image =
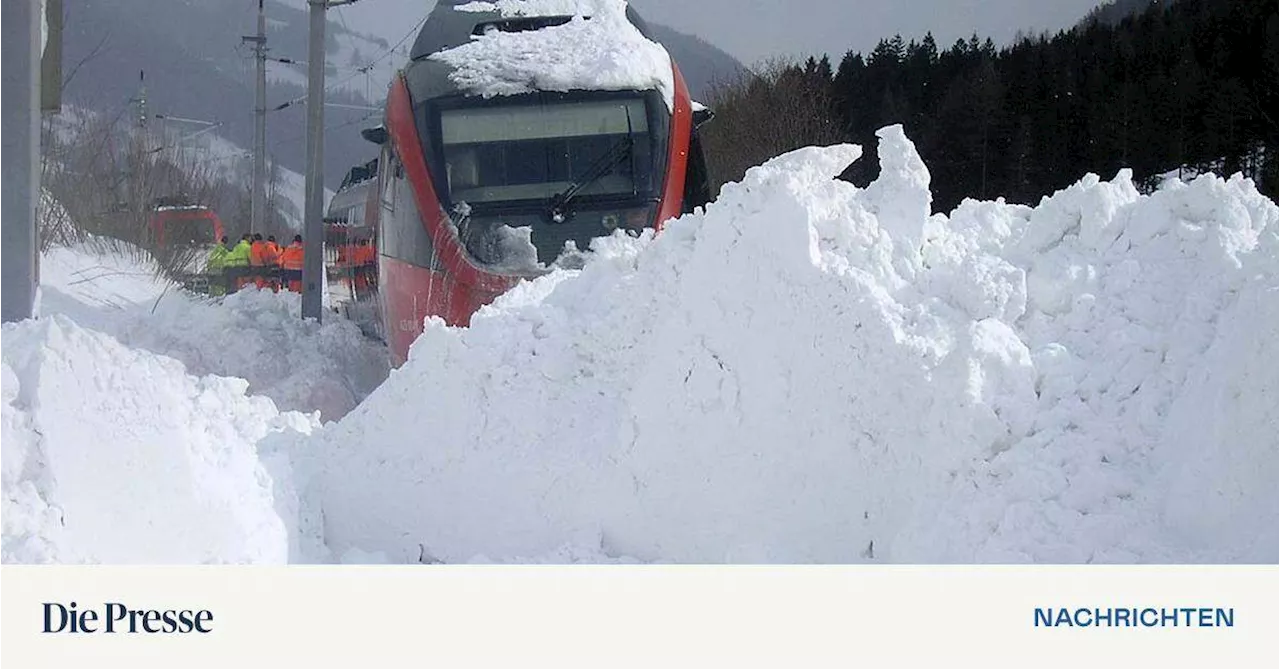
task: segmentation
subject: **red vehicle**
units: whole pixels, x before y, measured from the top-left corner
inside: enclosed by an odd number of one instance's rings
[[[377,245],[378,182],[377,159],[351,169],[329,203],[324,221],[324,260],[328,295],[331,308],[357,323],[366,334],[381,339],[383,335],[377,300],[377,259],[374,250]]]
[[[210,247],[225,234],[223,223],[213,210],[203,205],[191,205],[157,204],[153,209],[150,225],[157,247],[178,246]]]
[[[387,99],[385,125],[364,131],[365,138],[381,145],[376,198],[366,220],[376,219],[378,263],[377,300],[381,329],[396,364],[403,363],[427,316],[438,316],[451,325],[466,326],[475,311],[521,281],[545,273],[570,243],[586,250],[591,240],[622,228],[634,234],[645,228],[660,229],[664,222],[711,199],[696,128],[711,112],[694,105],[678,68],[672,62],[673,102],[657,90],[538,90],[508,95],[480,95],[457,86],[453,67],[429,56],[464,44],[485,33],[542,30],[569,23],[571,16],[503,15],[496,4],[487,12],[476,2],[461,10],[459,0],[441,0],[429,16],[415,42],[409,63],[393,82]],[[629,8],[625,18],[646,38],[649,30]],[[528,241],[516,230],[528,227]]]

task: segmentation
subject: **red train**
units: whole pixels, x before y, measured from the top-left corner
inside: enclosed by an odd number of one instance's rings
[[[153,208],[150,221],[151,231],[158,247],[181,246],[207,248],[226,235],[222,221],[211,208],[201,205],[175,204],[159,199]]]
[[[373,291],[349,291],[332,302],[383,336],[397,365],[404,361],[427,316],[438,316],[451,325],[466,325],[474,312],[520,281],[544,273],[570,243],[584,250],[593,238],[622,230],[660,229],[663,222],[711,199],[697,128],[711,113],[693,103],[675,62],[670,64],[672,89],[665,94],[656,87],[630,90],[527,90],[511,94],[480,94],[456,84],[455,68],[430,55],[470,43],[473,37],[495,31],[510,33],[552,29],[575,19],[532,12],[503,13],[495,3],[468,3],[446,0],[438,3],[417,37],[409,62],[390,87],[383,126],[364,131],[364,137],[382,146],[374,179],[348,179],[329,207],[330,218],[354,231],[352,208],[361,210],[360,224],[377,247],[377,276]],[[625,19],[647,39],[648,29],[629,7]]]

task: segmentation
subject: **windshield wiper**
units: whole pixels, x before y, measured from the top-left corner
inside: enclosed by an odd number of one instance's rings
[[[566,219],[567,206],[577,195],[603,177],[624,160],[634,156],[634,136],[629,108],[625,107],[627,122],[627,135],[617,142],[588,167],[587,171],[565,189],[552,197],[549,212],[550,219],[556,223],[563,223]],[[634,168],[631,176],[634,183]]]

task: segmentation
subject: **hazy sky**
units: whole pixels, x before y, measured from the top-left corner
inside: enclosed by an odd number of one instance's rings
[[[829,52],[836,63],[846,50],[869,51],[880,38],[900,33],[907,39],[918,38],[931,30],[941,48],[973,33],[994,39],[999,45],[1010,42],[1017,32],[1055,31],[1073,24],[1103,0],[630,0],[645,18],[700,37],[748,64],[777,55],[804,56]],[[362,0],[340,10],[351,28],[397,41],[434,4],[434,0]]]

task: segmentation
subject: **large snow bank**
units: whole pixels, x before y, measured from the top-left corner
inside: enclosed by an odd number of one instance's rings
[[[42,257],[40,314],[64,314],[80,325],[111,334],[126,345],[173,357],[183,362],[191,373],[238,377],[249,381],[249,392],[269,397],[283,410],[320,411],[323,419],[332,420],[343,416],[384,379],[389,367],[384,350],[363,337],[355,325],[333,314],[321,324],[300,319],[300,297],[295,293],[243,290],[216,302],[195,298],[159,279],[143,254],[126,248],[113,253],[82,246],[54,248]]]
[[[371,551],[393,560],[508,560],[547,555],[681,561],[1277,561],[1276,207],[1243,181],[1204,177],[1191,185],[1141,197],[1125,172],[1109,183],[1090,177],[1033,208],[967,201],[950,216],[929,216],[928,172],[899,127],[881,130],[881,177],[864,191],[833,178],[860,154],[856,146],[802,149],[753,170],[702,212],[671,222],[659,239],[604,239],[582,271],[560,270],[520,286],[458,330],[431,321],[402,368],[352,413],[309,444],[308,474],[330,546],[339,555]]]
[[[989,247],[1026,275],[1026,312],[1016,323],[1035,366],[1037,399],[1031,431],[999,457],[976,461],[960,472],[900,542],[904,558],[959,561],[1152,562],[1277,560],[1277,367],[1277,208],[1245,180],[1202,176],[1189,185],[1176,183],[1148,197],[1139,195],[1126,170],[1108,184],[1091,175],[1033,209],[966,202],[946,221],[933,221],[930,261],[968,275],[987,271],[965,263]]]
[[[473,94],[488,97],[519,94],[539,90],[565,91],[576,90],[659,90],[670,108],[674,99],[674,83],[670,57],[662,46],[644,37],[626,17],[626,2],[622,0],[500,0],[496,2],[472,2],[454,7],[455,12],[498,12],[504,16],[574,16],[568,23],[532,31],[514,32],[493,31],[474,37],[470,43],[429,55],[431,59],[441,61],[453,67],[450,79],[459,87]]]
[[[319,541],[319,529],[299,522],[299,500],[285,449],[317,428],[321,417],[336,418],[348,410],[386,375],[385,354],[361,337],[355,326],[335,317],[322,326],[298,318],[298,296],[248,290],[214,302],[193,298],[157,276],[153,262],[138,248],[99,243],[56,248],[42,256],[41,319],[5,326],[3,336],[3,562],[66,562],[151,563],[312,561],[330,559]],[[314,414],[279,412],[276,404]]]
[[[259,455],[258,444],[271,434],[306,434],[316,427],[315,419],[297,413],[279,414],[269,400],[245,396],[246,384],[239,379],[189,376],[178,361],[123,346],[109,336],[82,328],[60,315],[3,327],[2,396],[3,562],[95,562],[116,563],[281,562],[301,558],[287,477],[275,478],[270,469],[287,474],[287,464],[277,458],[271,469]]]

